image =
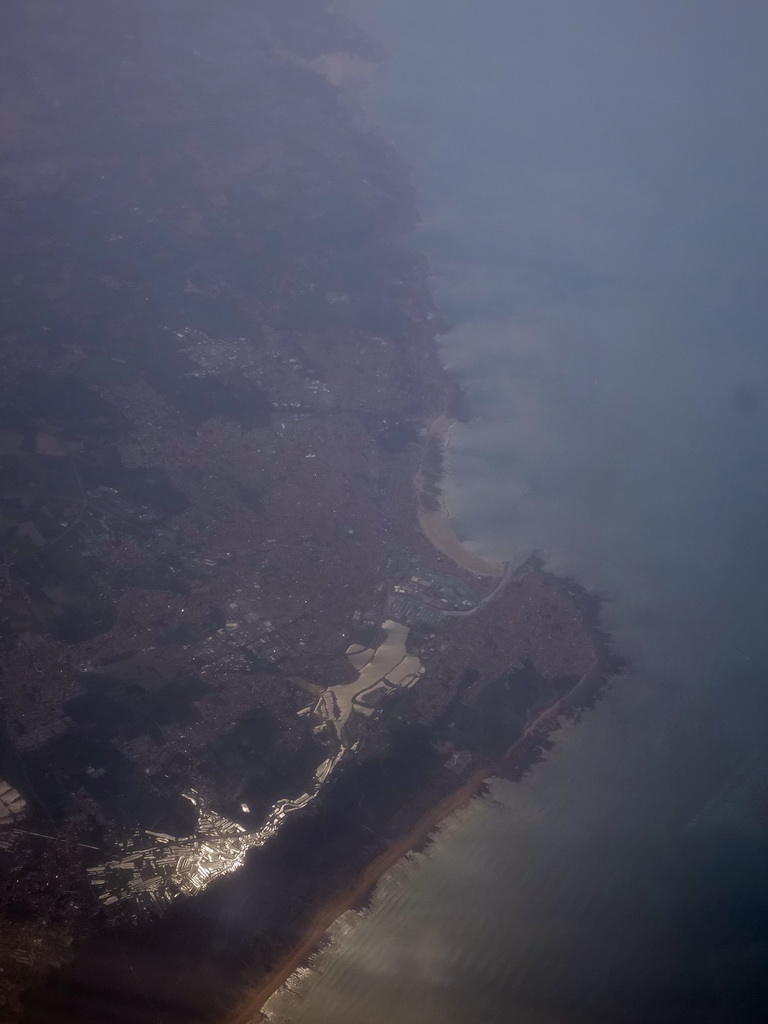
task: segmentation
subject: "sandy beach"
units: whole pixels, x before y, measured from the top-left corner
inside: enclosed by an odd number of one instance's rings
[[[247,992],[240,1004],[228,1020],[228,1024],[252,1024],[264,1018],[260,1012],[269,998],[287,981],[290,976],[319,946],[325,934],[337,918],[364,899],[379,879],[410,851],[421,844],[445,818],[464,807],[493,773],[493,768],[484,767],[473,773],[464,784],[429,810],[409,832],[370,863],[348,888],[320,908],[309,925],[302,941],[256,986]]]
[[[331,925],[344,913],[361,902],[386,872],[408,853],[425,842],[442,821],[467,805],[490,777],[520,778],[536,759],[537,744],[558,728],[561,717],[569,715],[604,679],[608,667],[598,659],[570,692],[536,713],[520,736],[501,760],[478,769],[459,787],[428,810],[409,831],[377,857],[350,883],[349,887],[319,907],[300,942],[258,984],[248,991],[228,1020],[228,1024],[253,1024],[266,1018],[261,1011],[269,999],[317,949]],[[419,522],[426,537],[439,550],[468,571],[486,577],[503,576],[508,566],[490,564],[466,549],[457,538],[443,503],[434,511],[423,508],[419,501]],[[431,422],[427,429],[427,440],[432,437],[445,444],[456,421],[443,415]],[[424,485],[422,477],[422,460],[412,478],[417,499]]]
[[[290,951],[258,985],[248,991],[233,1014],[228,1019],[227,1024],[255,1024],[266,1017],[260,1012],[269,999],[318,948],[331,925],[343,914],[361,902],[386,872],[408,853],[422,844],[447,817],[465,807],[488,780],[494,777],[521,778],[535,757],[531,757],[532,741],[543,740],[557,729],[561,718],[574,713],[583,702],[588,707],[594,694],[605,683],[606,667],[597,660],[570,692],[536,714],[500,762],[486,765],[472,773],[462,785],[427,811],[407,834],[392,844],[381,854],[342,892],[320,907],[310,923],[300,944]]]
[[[487,577],[497,577],[503,574],[504,566],[490,563],[465,547],[456,535],[447,509],[441,497],[438,509],[429,509],[420,498],[424,488],[422,459],[413,477],[413,483],[417,498],[418,519],[423,533],[435,548],[459,566],[476,575]],[[442,415],[431,422],[427,428],[426,441],[432,438],[440,442],[442,446],[446,445],[456,421],[448,416]]]

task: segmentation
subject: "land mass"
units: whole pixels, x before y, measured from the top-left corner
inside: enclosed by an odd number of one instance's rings
[[[535,555],[519,566],[491,566],[459,543],[442,502],[444,450],[459,395],[436,357],[437,313],[429,296],[426,261],[402,241],[418,220],[414,198],[398,154],[368,128],[355,107],[351,85],[385,56],[339,8],[307,0],[210,3],[194,0],[73,0],[65,6],[9,0],[4,18],[0,153],[3,248],[0,282],[0,527],[3,539],[0,770],[0,1004],[4,1021],[99,1020],[107,999],[111,1021],[212,1021],[254,1007],[316,943],[335,914],[360,898],[381,872],[494,773],[517,777],[539,756],[556,721],[589,701],[619,665],[599,627],[599,603],[573,583],[550,574]]]

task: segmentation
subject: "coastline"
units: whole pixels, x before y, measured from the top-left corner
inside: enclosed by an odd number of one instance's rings
[[[460,567],[478,576],[495,578],[503,575],[505,566],[488,563],[480,556],[467,549],[461,542],[455,532],[441,492],[436,508],[426,504],[423,497],[426,488],[424,464],[431,440],[439,444],[442,451],[447,444],[452,430],[457,421],[445,414],[441,414],[426,427],[426,442],[417,468],[413,476],[413,483],[417,501],[417,512],[419,524],[423,534],[436,550],[445,555]]]
[[[300,942],[286,954],[258,985],[244,996],[235,1010],[227,1019],[228,1024],[248,1024],[267,1019],[262,1011],[267,1002],[302,964],[316,952],[328,930],[340,916],[364,900],[380,879],[406,855],[429,840],[436,828],[452,814],[464,808],[480,791],[487,780],[497,774],[499,766],[495,764],[477,768],[462,785],[436,803],[401,837],[394,841],[363,870],[347,889],[319,907]],[[426,509],[420,499],[423,487],[424,460],[430,437],[446,445],[456,420],[442,413],[426,426],[426,442],[412,480],[421,530],[432,546],[462,568],[479,576],[496,578],[503,576],[506,567],[493,565],[464,548],[455,533],[442,497],[437,510]]]
[[[219,672],[220,655],[230,656],[247,641],[260,650],[263,644],[259,615],[250,609],[251,591],[239,607],[244,572],[259,569],[260,601],[292,642],[299,643],[307,626],[306,619],[296,615],[294,596],[299,583],[307,593],[319,593],[324,585],[333,598],[311,609],[310,623],[324,635],[343,635],[353,614],[369,605],[375,615],[383,598],[379,566],[386,564],[386,557],[401,550],[428,568],[435,562],[444,571],[442,555],[470,575],[488,578],[490,593],[479,604],[484,613],[476,619],[459,610],[444,612],[447,653],[431,652],[435,669],[424,688],[425,696],[415,692],[416,711],[407,725],[414,725],[416,739],[429,746],[417,729],[443,706],[459,706],[466,695],[473,700],[473,678],[490,683],[501,672],[515,663],[528,642],[527,628],[541,651],[541,617],[536,618],[536,583],[548,584],[543,575],[531,574],[531,585],[521,602],[511,596],[498,617],[508,620],[498,625],[501,648],[493,646],[494,656],[488,654],[483,621],[488,600],[507,588],[512,567],[492,564],[466,548],[458,537],[444,500],[445,452],[454,425],[462,420],[457,385],[451,385],[435,343],[436,322],[428,315],[434,306],[428,292],[427,258],[404,248],[371,255],[373,271],[378,269],[377,258],[387,270],[380,285],[374,273],[359,295],[350,287],[361,322],[357,331],[336,329],[337,306],[340,324],[346,323],[345,302],[328,301],[328,347],[321,352],[328,365],[316,370],[311,358],[320,342],[298,332],[308,351],[301,349],[301,358],[307,358],[307,373],[325,374],[332,385],[305,399],[318,404],[293,415],[296,368],[285,367],[278,379],[268,381],[277,396],[272,406],[259,412],[258,424],[269,429],[272,416],[292,415],[288,431],[282,423],[270,433],[268,445],[245,431],[252,409],[262,406],[242,401],[248,411],[240,413],[240,375],[232,375],[232,359],[245,380],[263,371],[262,361],[270,367],[280,346],[271,341],[263,349],[221,350],[221,363],[210,377],[187,374],[179,379],[192,381],[188,405],[197,403],[197,380],[211,381],[208,411],[218,409],[222,394],[231,396],[230,404],[243,421],[238,428],[220,425],[198,431],[192,449],[187,449],[188,431],[176,409],[180,399],[172,389],[165,395],[166,368],[150,366],[157,391],[146,395],[141,375],[104,392],[121,412],[114,414],[127,438],[120,450],[129,483],[137,474],[154,486],[157,472],[170,481],[169,509],[161,509],[163,516],[177,515],[172,501],[187,501],[201,518],[186,522],[178,538],[195,537],[201,546],[199,554],[209,555],[199,572],[191,594],[145,590],[137,600],[134,588],[114,593],[121,609],[116,629],[104,642],[96,636],[92,648],[80,648],[79,654],[93,653],[100,665],[108,653],[130,649],[133,642],[148,644],[164,615],[194,617],[195,627],[201,630],[191,646],[182,635],[174,635],[174,644],[147,647],[148,651],[160,650],[161,668],[176,672],[185,664],[206,671],[217,688],[204,708],[207,715],[190,733],[181,727],[173,733],[176,749],[170,743],[138,745],[128,748],[130,759],[140,764],[145,774],[160,773],[190,747],[194,753],[185,769],[195,781],[208,779],[204,752],[208,745],[228,735],[234,721],[248,722],[252,704],[274,708],[286,736],[307,734],[306,721],[295,714],[300,704],[297,695],[284,697],[270,667],[260,662],[255,668],[245,659],[241,674]],[[427,841],[439,824],[481,792],[487,779],[502,772],[504,757],[519,749],[519,761],[528,767],[535,762],[545,719],[555,729],[563,706],[548,689],[534,712],[523,712],[490,757],[482,746],[456,751],[471,759],[459,762],[461,768],[447,767],[446,751],[430,778],[401,769],[412,763],[388,752],[389,762],[384,762],[382,751],[387,749],[387,728],[372,743],[371,757],[379,756],[390,770],[381,775],[386,781],[387,801],[381,800],[368,828],[359,812],[354,814],[358,831],[349,830],[357,844],[344,845],[346,833],[333,827],[339,819],[327,806],[327,841],[323,847],[341,852],[335,862],[326,857],[321,867],[292,873],[279,863],[280,851],[251,859],[257,873],[268,862],[261,880],[270,880],[269,867],[284,884],[272,906],[271,933],[261,929],[259,915],[251,915],[240,936],[234,928],[231,944],[238,956],[223,958],[211,938],[216,929],[199,928],[199,948],[212,947],[210,973],[182,986],[178,979],[187,978],[185,958],[189,955],[185,931],[197,913],[220,926],[228,899],[239,904],[244,921],[252,904],[237,898],[253,876],[246,871],[195,897],[194,907],[180,900],[166,916],[151,921],[140,934],[149,947],[163,948],[167,966],[160,981],[136,944],[130,920],[112,931],[108,949],[120,954],[119,967],[127,993],[149,988],[164,1000],[171,992],[183,993],[188,1006],[196,1000],[211,1020],[237,1013],[235,1020],[256,1020],[265,1002],[321,942],[329,926],[348,908],[358,906],[381,877],[406,854]],[[43,1011],[52,1020],[51,1006],[66,1007],[75,990],[84,1007],[82,1016],[88,1018],[98,995],[101,974],[103,929],[114,925],[92,915],[83,923],[83,914],[72,919],[82,941],[72,962],[35,990],[32,1013]],[[382,247],[412,229],[412,190],[403,183],[395,153],[386,145],[385,173],[379,187],[393,196],[380,215],[388,228],[382,236]],[[377,410],[386,398],[387,416],[368,416],[366,432],[360,429],[360,383],[368,378],[345,375],[362,343],[376,337],[377,345],[369,345],[371,390],[361,397]],[[380,441],[379,433],[392,417],[408,425],[422,423],[422,451],[407,447],[391,452]],[[263,479],[273,481],[273,468],[278,463],[284,473],[265,497],[263,521],[253,513],[253,494],[247,489],[222,490],[219,471],[226,468],[232,479],[257,484]],[[233,630],[219,629],[209,653],[208,606],[216,610],[226,607],[239,610]],[[279,279],[269,312],[277,325],[295,300],[292,282]],[[379,345],[379,309],[394,307],[402,317],[405,327],[384,344]],[[185,328],[174,336],[179,343],[177,357],[196,367],[200,344],[208,352],[209,343],[199,343]],[[549,681],[565,678],[573,648],[563,643],[559,671],[553,671],[548,643],[545,639],[542,658]],[[308,668],[291,662],[290,672],[327,683],[334,669],[327,671],[319,659]],[[305,529],[308,520],[316,530],[322,550],[306,549],[295,542]],[[349,169],[363,178],[372,157],[367,143]],[[391,260],[402,259],[403,291],[389,287]],[[189,262],[190,280],[198,273],[194,240],[179,250]],[[157,198],[166,196],[162,171],[165,149],[158,151]],[[230,782],[212,782],[223,802],[230,799]],[[323,842],[326,838],[310,813],[303,822]],[[328,123],[334,125],[335,93],[326,96]],[[294,901],[296,879],[306,883],[306,900]],[[56,706],[47,704],[40,728],[57,715]],[[582,660],[567,678],[569,688],[586,666]],[[239,296],[246,314],[238,308],[237,316],[255,316],[245,296]],[[510,734],[521,736],[506,755],[502,746]],[[298,101],[304,96],[305,78],[299,75],[295,88]],[[369,780],[364,764],[355,766],[356,779]],[[517,648],[503,646],[513,633],[521,639]],[[337,268],[338,279],[346,286],[346,266]],[[196,465],[200,465],[197,476],[189,476],[185,464]],[[66,912],[76,903],[64,888]],[[158,532],[158,546],[165,551],[167,534]],[[67,373],[69,355],[55,369]],[[303,307],[294,314],[303,331]],[[58,656],[59,648],[51,647],[58,665],[66,660]],[[123,196],[115,194],[116,209],[122,209]],[[209,1007],[209,993],[217,993],[215,1007]],[[130,542],[126,541],[125,557],[134,555]],[[94,365],[100,366],[100,350],[94,350]],[[406,719],[393,715],[395,729]],[[375,799],[375,788],[367,789],[364,796]],[[318,149],[322,151],[323,131],[319,131]],[[191,558],[185,546],[178,557]],[[188,294],[211,297],[198,289]],[[355,527],[339,532],[340,523]],[[85,889],[85,899],[94,897],[90,888]],[[334,401],[332,415],[324,403]],[[405,335],[408,345],[395,341]],[[179,452],[184,453],[184,465],[179,463]],[[389,490],[380,482],[391,479]],[[64,696],[80,692],[60,690]],[[540,730],[534,743],[532,729]],[[128,410],[128,425],[121,425]],[[161,323],[162,338],[168,329]],[[308,495],[317,503],[307,505]],[[372,155],[381,160],[378,148]],[[71,685],[80,685],[76,675]],[[555,696],[563,696],[564,685]],[[291,367],[299,357],[290,358]],[[258,316],[267,316],[259,307]],[[221,227],[215,213],[214,224]]]
[[[321,905],[307,927],[301,941],[282,958],[259,983],[242,998],[232,1014],[226,1018],[228,1024],[256,1024],[269,1019],[263,1011],[270,998],[319,950],[328,931],[338,918],[364,901],[385,874],[407,855],[430,841],[435,830],[450,816],[467,806],[489,780],[496,777],[519,782],[552,745],[552,737],[564,720],[571,720],[595,705],[612,679],[624,671],[625,663],[614,653],[610,637],[599,626],[600,598],[583,592],[587,619],[597,641],[598,653],[593,663],[568,692],[534,714],[522,733],[501,758],[475,769],[466,781],[427,810],[411,828],[373,859],[346,889]],[[502,576],[508,567],[493,565],[465,550],[454,532],[443,503],[434,511],[424,509],[420,500],[424,457],[426,444],[412,479],[421,528],[425,536],[436,549],[470,572],[485,576]],[[428,424],[425,434],[445,444],[457,420],[442,414]]]
[[[427,810],[410,828],[370,862],[348,887],[319,906],[298,943],[284,955],[260,982],[243,996],[226,1020],[228,1024],[254,1024],[268,1019],[264,1009],[270,998],[319,950],[328,931],[337,919],[363,902],[386,873],[408,854],[426,844],[443,821],[468,805],[490,779],[499,778],[519,782],[552,744],[551,737],[563,721],[577,717],[582,711],[594,706],[612,678],[623,670],[623,663],[613,653],[610,639],[599,626],[599,599],[585,592],[586,617],[596,638],[598,652],[594,662],[567,693],[535,712],[523,731],[502,757],[476,768],[465,781]],[[458,420],[443,412],[425,426],[425,441],[417,466],[411,478],[421,532],[434,548],[460,567],[477,576],[494,578],[505,577],[510,565],[495,565],[466,549],[454,531],[442,494],[442,453]],[[425,503],[425,494],[431,489],[425,464],[431,441],[440,444],[441,462],[437,480],[430,481],[434,496],[435,484],[440,497]]]
[[[483,767],[475,771],[465,783],[424,814],[414,827],[370,863],[349,888],[321,907],[310,924],[300,944],[294,949],[242,1000],[241,1004],[228,1019],[228,1024],[251,1024],[260,1019],[266,1019],[261,1011],[268,1000],[318,948],[328,930],[340,916],[361,902],[384,875],[410,852],[429,839],[431,834],[447,817],[465,807],[494,773],[494,769]]]
[[[405,834],[393,842],[360,873],[349,887],[320,906],[298,944],[286,954],[264,978],[242,998],[233,1012],[226,1018],[227,1024],[252,1024],[269,1019],[263,1011],[268,1001],[321,946],[325,935],[338,918],[364,901],[383,876],[408,854],[429,842],[436,829],[449,817],[467,806],[489,780],[497,777],[519,782],[551,744],[551,737],[563,720],[575,717],[582,711],[592,707],[618,669],[604,656],[597,659],[569,692],[538,712],[501,759],[475,769],[466,781],[427,810]]]

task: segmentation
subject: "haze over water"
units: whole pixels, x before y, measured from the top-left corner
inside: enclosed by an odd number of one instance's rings
[[[520,560],[538,547],[554,570],[569,573],[606,596],[605,622],[634,666],[597,709],[560,733],[553,753],[520,784],[495,783],[492,793],[446,823],[427,852],[402,864],[383,881],[366,916],[348,918],[309,976],[269,1003],[273,1018],[298,1024],[519,1022],[762,1021],[768,1019],[768,775],[762,766],[768,717],[768,393],[768,137],[763,124],[768,92],[768,7],[747,1],[479,0],[359,0],[365,19],[394,55],[370,94],[371,115],[412,164],[424,221],[413,242],[431,257],[437,299],[455,328],[442,339],[445,362],[467,389],[473,418],[454,433],[448,502],[463,531],[489,558]],[[719,788],[742,769],[752,772],[747,812],[733,812]]]

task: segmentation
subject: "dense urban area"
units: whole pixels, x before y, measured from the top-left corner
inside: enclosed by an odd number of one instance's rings
[[[84,994],[73,1012],[67,971],[88,977],[94,948],[107,940],[132,956],[129,932],[165,936],[184,904],[206,906],[236,878],[266,878],[273,846],[291,844],[272,888],[271,918],[226,950],[231,975],[267,971],[297,936],[312,908],[345,881],[332,835],[348,841],[347,872],[357,872],[425,807],[479,771],[522,771],[579,684],[588,694],[617,667],[597,626],[597,603],[570,582],[548,574],[539,558],[478,573],[431,542],[417,513],[441,517],[440,437],[426,428],[444,414],[461,417],[463,401],[439,365],[435,338],[443,326],[428,296],[426,263],[402,241],[417,219],[407,175],[394,150],[367,125],[355,100],[358,82],[385,57],[336,6],[306,1],[210,4],[195,0],[74,0],[66,5],[10,0],[3,15],[1,129],[0,421],[2,565],[2,737],[0,744],[0,1014],[3,1020],[99,1019]],[[213,1008],[191,1001],[162,1020],[213,1020]],[[340,808],[351,792],[359,802],[348,835],[338,823]]]

